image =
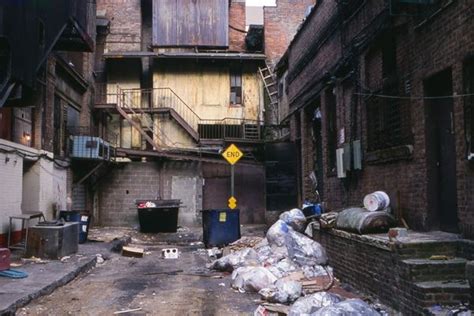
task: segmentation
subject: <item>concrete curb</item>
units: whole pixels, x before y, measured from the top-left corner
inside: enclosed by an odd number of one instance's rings
[[[5,316],[15,315],[16,311],[20,308],[28,304],[33,300],[38,298],[52,293],[56,289],[61,286],[65,285],[74,279],[80,274],[94,267],[98,257],[94,256],[88,260],[84,260],[77,268],[54,281],[50,284],[38,289],[32,293],[30,293],[25,296],[18,299],[11,304],[6,308],[0,311],[0,315]]]

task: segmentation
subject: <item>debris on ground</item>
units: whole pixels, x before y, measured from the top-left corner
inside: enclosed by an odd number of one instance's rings
[[[263,300],[274,304],[262,304],[255,310],[254,315],[277,315],[281,314],[300,315],[381,315],[371,305],[359,299],[355,299],[349,295],[344,296],[329,292],[336,283],[340,292],[345,293],[334,278],[332,272],[332,268],[328,266],[328,259],[324,247],[306,235],[302,233],[306,228],[306,219],[302,211],[297,208],[281,214],[279,218],[268,230],[265,238],[242,238],[227,247],[222,258],[215,260],[209,267],[214,270],[232,272],[232,287],[240,292],[258,292]],[[330,216],[327,221],[335,222],[336,216]]]
[[[165,259],[178,259],[179,257],[179,252],[177,248],[166,248],[162,249],[162,257]]]
[[[131,236],[126,235],[119,238],[114,238],[111,243],[112,244],[111,251],[119,253],[121,252],[123,247],[128,245],[132,240]]]
[[[140,311],[143,309],[141,308],[136,308],[132,309],[129,309],[125,310],[117,311],[113,313],[114,315],[118,314],[122,314],[135,312]]]
[[[123,247],[122,248],[122,256],[131,257],[142,258],[144,255],[144,249],[140,248],[138,248],[125,246]]]

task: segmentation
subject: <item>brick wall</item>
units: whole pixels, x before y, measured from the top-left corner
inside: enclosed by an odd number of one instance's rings
[[[451,68],[454,94],[463,94],[463,62],[473,51],[473,21],[469,17],[468,1],[455,1],[436,15],[423,22],[420,18],[406,18],[392,17],[392,24],[388,24],[387,9],[382,1],[368,1],[347,20],[342,29],[331,24],[332,16],[338,13],[335,1],[322,1],[317,5],[316,10],[305,23],[289,50],[289,89],[290,111],[294,111],[294,117],[302,114],[296,109],[313,106],[326,91],[334,89],[328,83],[333,83],[336,96],[337,126],[338,136],[342,134],[346,142],[361,139],[363,150],[363,170],[350,172],[346,179],[339,179],[328,171],[327,134],[327,106],[325,98],[321,98],[323,121],[323,133],[324,197],[329,209],[334,209],[361,204],[364,195],[376,190],[385,190],[389,195],[394,209],[401,211],[411,229],[436,229],[439,224],[429,208],[427,179],[429,174],[428,168],[426,136],[426,112],[427,102],[416,97],[424,96],[424,83],[427,78],[445,69]],[[395,25],[399,27],[394,31],[396,47],[396,67],[399,80],[398,95],[413,96],[413,100],[402,100],[408,108],[408,115],[402,118],[409,123],[412,140],[407,142],[412,153],[396,158],[392,152],[390,159],[382,159],[380,153],[371,152],[368,147],[366,98],[353,94],[367,91],[368,75],[375,79],[375,85],[382,86],[380,62],[369,56],[378,48],[377,36]],[[454,128],[456,144],[456,162],[458,213],[460,222],[471,230],[474,223],[474,167],[466,159],[466,148],[464,124],[464,111],[465,101],[461,98],[454,98]],[[302,136],[303,178],[308,174],[309,160],[314,159],[314,148],[304,145],[305,126],[302,126]],[[327,35],[323,44],[312,52],[310,48],[323,34]],[[303,199],[309,196],[308,185],[303,179],[302,185]],[[292,123],[292,140],[297,131]],[[407,93],[406,84],[411,89]],[[339,141],[337,147],[343,147]]]
[[[308,6],[313,5],[316,0],[276,0],[276,7],[264,7],[264,25],[265,53],[268,59],[273,65],[277,62],[285,52],[303,19]]]
[[[97,0],[97,11],[102,13],[105,9],[105,16],[111,21],[109,35],[107,36],[105,50],[106,52],[121,51],[141,51],[141,33],[142,29],[141,22],[141,0]]]
[[[344,282],[349,284],[360,291],[375,297],[405,315],[420,315],[425,314],[424,309],[447,300],[459,300],[463,302],[469,301],[468,291],[460,290],[450,290],[446,288],[444,292],[440,289],[422,291],[415,283],[430,277],[434,280],[450,280],[458,279],[464,270],[464,265],[446,265],[427,270],[417,269],[402,260],[404,259],[419,258],[426,258],[434,253],[449,256],[458,256],[468,249],[472,244],[456,241],[451,241],[432,243],[407,244],[396,248],[389,244],[368,236],[362,236],[337,230],[322,230],[316,229],[314,233],[315,239],[325,247],[329,260],[329,265],[333,267],[335,276]]]
[[[246,22],[246,18],[245,11],[246,13],[245,1],[235,1],[231,1],[231,3],[229,10],[229,51],[240,51],[244,52],[246,50],[245,39],[246,33],[238,30],[245,31]]]

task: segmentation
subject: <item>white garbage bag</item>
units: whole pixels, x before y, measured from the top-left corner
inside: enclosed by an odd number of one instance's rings
[[[266,236],[268,241],[268,243],[272,248],[277,247],[284,247],[286,244],[286,238],[290,230],[294,230],[286,224],[283,220],[277,220],[269,229],[267,232]]]
[[[313,315],[313,313],[319,310],[323,307],[330,306],[334,304],[338,303],[344,299],[337,294],[325,292],[319,292],[314,294],[299,298],[290,308],[288,316],[292,316]]]
[[[236,270],[232,275],[232,287],[242,292],[259,292],[261,289],[269,287],[276,282],[277,278],[269,271],[263,267],[241,267]]]
[[[299,209],[296,208],[289,211],[287,211],[281,214],[279,218],[284,221],[284,222],[295,230],[299,232],[303,232],[306,227],[306,218],[303,212]]]
[[[276,263],[266,268],[272,272],[276,277],[280,278],[284,277],[288,275],[293,272],[300,270],[300,268],[292,261],[288,258],[284,258],[282,259]]]
[[[286,245],[288,250],[288,254],[291,259],[295,262],[301,266],[305,266],[326,265],[328,260],[325,250],[320,244],[308,237],[304,235],[293,230],[290,230],[286,236]]]
[[[320,265],[315,265],[317,266],[302,266],[301,269],[303,272],[305,277],[309,279],[320,276],[327,276],[330,272],[332,276],[332,267],[326,266],[326,268]]]
[[[330,306],[324,307],[315,312],[312,316],[325,316],[329,315],[334,316],[345,316],[349,315],[354,316],[381,316],[378,312],[362,300],[358,299],[349,299]]]
[[[268,288],[265,288],[259,291],[259,293],[263,299],[268,301],[272,303],[280,303],[285,304],[290,303],[294,301],[300,297],[302,292],[302,286],[300,282],[294,281],[288,281],[278,280],[274,285]]]
[[[258,259],[258,254],[254,249],[250,248],[244,248],[244,249],[234,252],[217,260],[211,265],[211,269],[222,271],[232,271],[238,267],[259,265],[260,263]]]

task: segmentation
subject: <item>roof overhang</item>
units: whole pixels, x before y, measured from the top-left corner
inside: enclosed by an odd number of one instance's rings
[[[210,53],[178,52],[157,53],[153,52],[110,52],[103,55],[106,59],[136,58],[150,57],[156,59],[190,59],[225,60],[245,60],[264,61],[266,57],[265,54],[253,53]]]
[[[54,47],[55,50],[62,51],[74,51],[93,52],[94,48],[94,41],[75,19],[71,17],[65,27],[57,41]]]

